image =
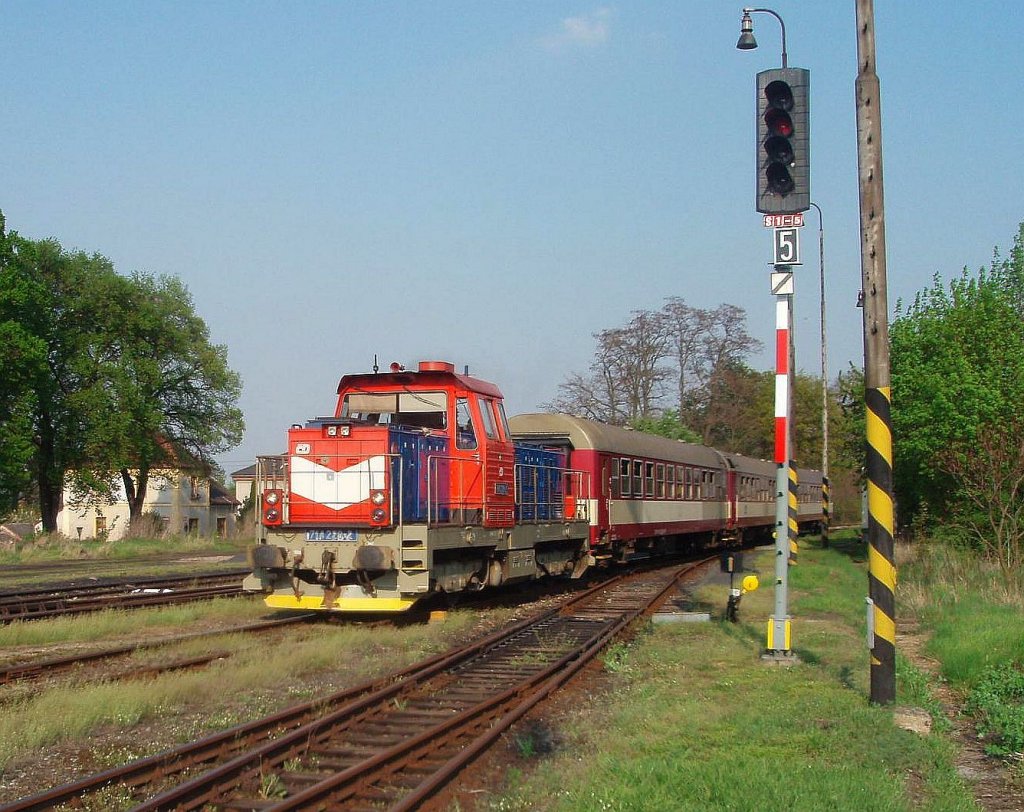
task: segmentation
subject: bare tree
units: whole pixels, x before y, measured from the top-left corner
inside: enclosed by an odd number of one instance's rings
[[[625,424],[632,420],[652,416],[661,397],[661,386],[668,373],[661,365],[668,349],[660,314],[636,310],[627,326],[604,330],[594,335],[597,345],[589,376],[574,374],[559,387],[559,395],[546,408],[569,412],[615,424]]]

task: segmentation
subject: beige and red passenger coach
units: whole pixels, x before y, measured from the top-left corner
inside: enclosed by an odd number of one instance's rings
[[[515,439],[566,449],[570,467],[584,472],[593,484],[590,531],[592,548],[621,559],[641,551],[670,546],[674,548],[707,546],[723,542],[752,542],[770,539],[775,519],[776,465],[771,462],[724,452],[705,446],[672,440],[565,414],[536,413],[516,416],[509,420]],[[821,522],[821,472],[798,469],[799,521],[804,530]]]

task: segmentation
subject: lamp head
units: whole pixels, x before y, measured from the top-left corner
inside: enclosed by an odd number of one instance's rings
[[[741,33],[736,46],[739,50],[749,50],[757,48],[757,43],[753,33],[753,26],[750,14],[744,9],[741,21]]]

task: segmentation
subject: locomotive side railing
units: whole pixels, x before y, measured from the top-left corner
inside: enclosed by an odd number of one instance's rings
[[[428,458],[428,466],[426,482],[427,496],[427,526],[458,524],[481,524],[483,517],[483,499],[467,499],[471,484],[483,479],[484,473],[483,461],[477,458],[467,458],[441,454],[431,454]]]
[[[525,523],[547,522],[555,520],[578,521],[590,521],[590,476],[588,472],[552,466],[518,463],[515,467],[515,501],[518,521]]]

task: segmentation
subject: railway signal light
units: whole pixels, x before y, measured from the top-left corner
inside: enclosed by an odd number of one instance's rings
[[[757,211],[766,214],[786,214],[806,211],[810,206],[809,161],[809,70],[797,68],[778,68],[757,73],[757,131],[756,156],[757,178],[756,195]]]

